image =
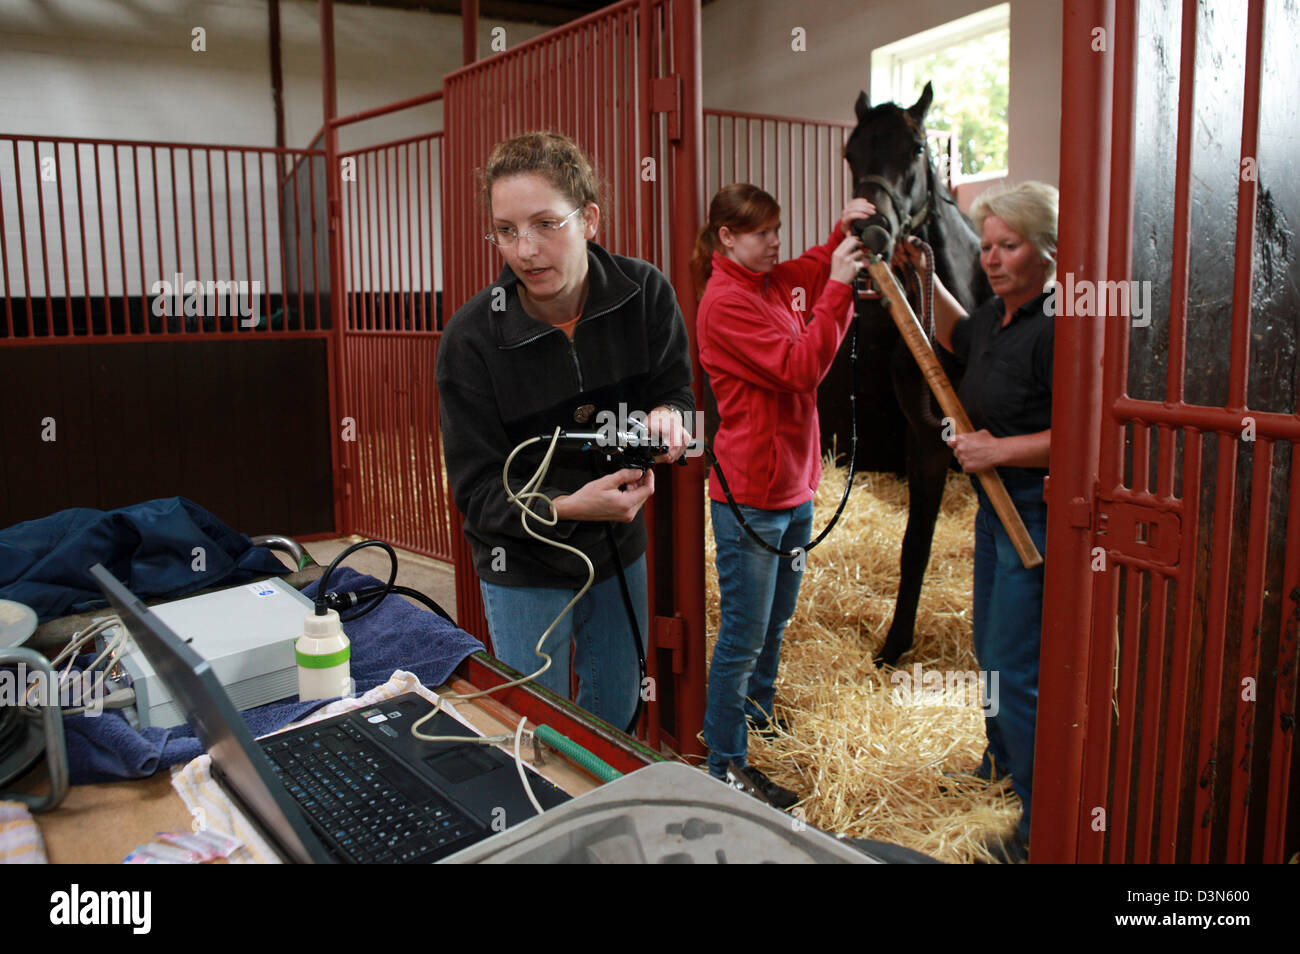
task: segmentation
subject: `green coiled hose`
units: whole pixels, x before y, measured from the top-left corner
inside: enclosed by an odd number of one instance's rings
[[[604,782],[612,781],[622,776],[620,772],[579,744],[547,725],[538,725],[534,733],[535,737],[552,748],[566,756]]]

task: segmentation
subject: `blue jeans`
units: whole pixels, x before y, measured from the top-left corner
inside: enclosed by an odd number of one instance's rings
[[[570,698],[570,644],[573,648],[573,666],[580,680],[576,704],[623,731],[632,717],[641,688],[641,677],[629,621],[617,575],[593,585],[548,637],[543,649],[552,656],[551,666],[536,681],[566,699]],[[539,637],[578,590],[507,586],[479,581],[495,656],[526,675],[535,671],[544,662],[535,652]],[[624,569],[640,629],[643,653],[648,636],[648,620],[645,555]]]
[[[1026,569],[978,480],[972,480],[980,503],[975,523],[973,633],[975,653],[982,671],[997,674],[997,682],[990,687],[996,696],[996,714],[985,719],[988,744],[979,770],[981,774],[1011,775],[1012,786],[1024,807],[1019,829],[1027,838],[1030,823],[1044,576],[1044,568]],[[1042,494],[1042,479],[1005,478],[1007,490],[1039,552],[1045,554],[1047,510]]]
[[[795,608],[802,575],[802,563],[774,555],[760,548],[745,532],[727,504],[710,501],[721,605],[719,630],[710,668],[703,736],[709,751],[708,763],[711,774],[724,778],[729,761],[747,764],[747,717],[763,722],[770,717],[784,629]],[[784,551],[806,546],[810,537],[813,510],[811,501],[794,508],[774,511],[742,506],[741,510],[750,526],[768,543]]]

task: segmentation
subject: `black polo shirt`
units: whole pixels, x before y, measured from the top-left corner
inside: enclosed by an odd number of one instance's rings
[[[1000,298],[992,298],[954,326],[952,337],[955,356],[966,365],[958,394],[976,430],[987,429],[994,437],[1008,437],[1039,432],[1051,428],[1054,320],[1043,312],[1046,292],[1015,311],[1008,326],[1000,325],[1005,308]],[[1005,477],[1043,477],[1048,473],[1046,468],[999,467],[997,471]]]

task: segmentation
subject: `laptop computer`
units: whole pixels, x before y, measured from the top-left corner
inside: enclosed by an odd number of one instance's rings
[[[285,861],[326,863],[422,863],[439,860],[537,814],[526,795],[512,759],[494,747],[476,743],[426,743],[410,735],[410,726],[433,708],[431,703],[414,692],[255,741],[211,669],[210,665],[98,563],[90,572],[211,756],[213,776]],[[569,800],[569,796],[526,766],[537,799],[546,809]],[[475,733],[444,713],[423,727],[424,734],[472,737]]]

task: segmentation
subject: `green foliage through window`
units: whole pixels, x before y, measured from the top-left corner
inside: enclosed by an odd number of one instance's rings
[[[905,106],[915,102],[927,81],[933,84],[934,100],[926,119],[927,129],[952,131],[957,137],[960,177],[1007,170],[1008,166],[1007,148],[1008,134],[1007,116],[1009,77],[1009,29],[1000,29],[930,52],[908,57],[899,63],[897,77],[900,87],[896,101]]]

